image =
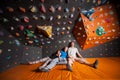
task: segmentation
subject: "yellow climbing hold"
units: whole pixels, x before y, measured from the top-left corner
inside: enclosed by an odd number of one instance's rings
[[[50,38],[52,37],[52,26],[37,26],[38,29],[40,33],[41,33],[46,36]]]

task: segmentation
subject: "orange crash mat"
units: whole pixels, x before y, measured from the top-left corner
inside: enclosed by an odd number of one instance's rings
[[[4,72],[0,73],[0,80],[120,80],[120,57],[109,57],[105,58],[85,58],[92,63],[97,59],[99,60],[99,64],[98,69],[95,69],[86,65],[82,64],[80,64],[77,62],[76,61],[73,65],[73,72],[71,72],[66,69],[66,65],[58,65],[54,67],[51,71],[47,72],[37,72],[36,69],[43,63],[40,63],[32,65],[20,65],[10,69]]]

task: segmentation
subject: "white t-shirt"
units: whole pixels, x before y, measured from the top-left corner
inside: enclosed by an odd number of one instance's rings
[[[72,57],[76,57],[75,58],[77,57],[76,53],[79,53],[77,48],[75,47],[70,47],[68,50],[68,55]]]

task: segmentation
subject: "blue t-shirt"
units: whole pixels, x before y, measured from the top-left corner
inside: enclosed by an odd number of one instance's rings
[[[61,51],[61,56],[59,57],[63,58],[67,58],[67,52]]]

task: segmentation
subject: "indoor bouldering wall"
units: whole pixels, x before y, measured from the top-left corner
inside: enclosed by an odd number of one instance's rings
[[[0,58],[1,62],[0,63],[2,71],[11,67],[12,67],[17,64],[29,62],[27,61],[33,61],[41,58],[42,57],[49,56],[53,53],[58,49],[62,49],[64,46],[68,46],[69,42],[74,41],[75,41],[76,45],[76,46],[79,50],[79,51],[83,56],[84,57],[103,57],[116,56],[120,56],[120,41],[119,37],[116,39],[105,43],[100,45],[95,46],[91,48],[84,50],[82,49],[78,43],[78,42],[73,34],[73,29],[80,13],[85,10],[89,10],[92,8],[94,8],[112,3],[114,6],[114,1],[112,0],[2,0],[4,1],[0,1],[0,23],[1,27],[0,38]],[[115,7],[119,13],[120,4],[116,1],[115,3]],[[107,14],[106,12],[105,15]],[[119,25],[119,20],[118,23]]]
[[[4,71],[8,69],[17,65],[27,63],[29,61],[34,61],[40,59],[42,56],[42,48],[38,48],[30,46],[25,46],[18,40],[6,30],[1,26],[3,25],[0,25],[0,72]]]

